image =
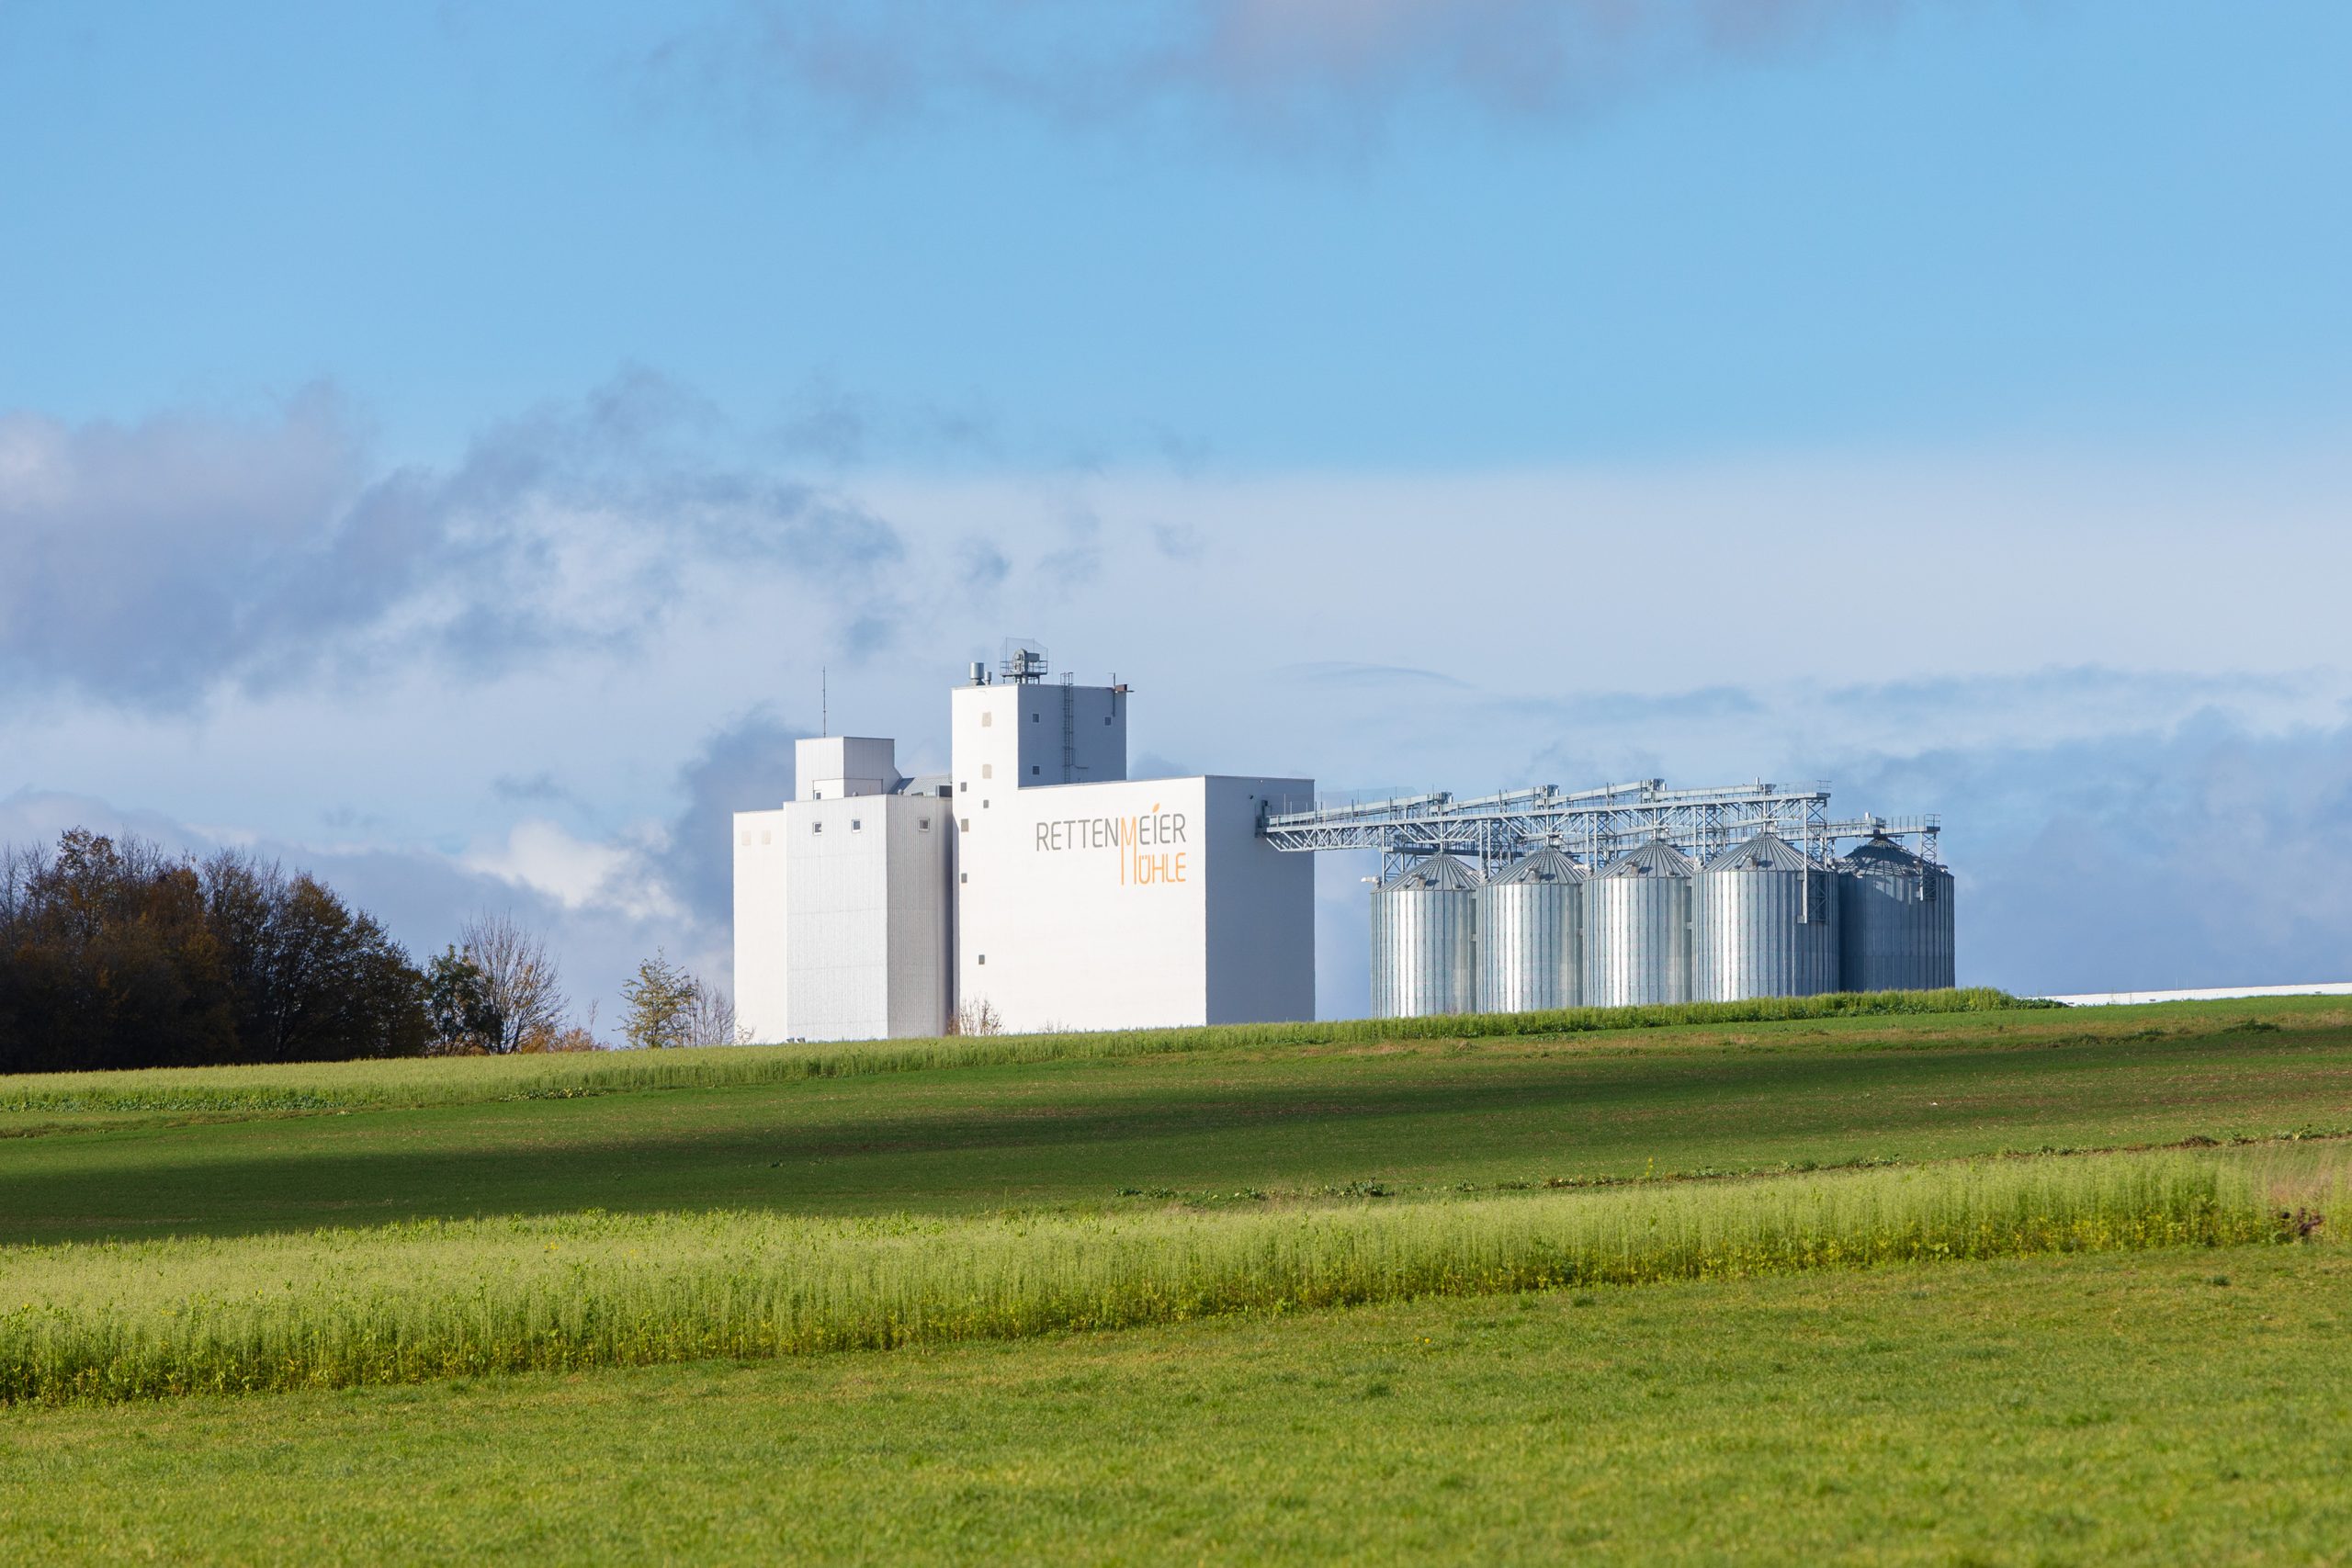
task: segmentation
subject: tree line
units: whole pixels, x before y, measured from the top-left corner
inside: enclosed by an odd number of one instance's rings
[[[546,941],[506,915],[482,915],[465,925],[459,940],[422,965],[368,912],[354,908],[315,877],[239,849],[197,859],[131,836],[118,840],[74,828],[51,848],[0,846],[0,1073],[595,1049],[593,1006],[585,1027],[574,1023]],[[656,953],[624,991],[623,1037],[633,1046],[732,1043],[740,1038],[727,998]]]

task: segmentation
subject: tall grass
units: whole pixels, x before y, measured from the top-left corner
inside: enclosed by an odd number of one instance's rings
[[[2045,1006],[1986,987],[1957,990],[1849,994],[1733,1002],[1373,1020],[615,1053],[155,1069],[0,1077],[0,1112],[225,1111],[331,1110],[567,1097],[647,1089],[724,1087],[960,1066],[1152,1055],[1218,1050],[1512,1036],[1541,1036],[1693,1025],[1999,1010]]]
[[[2246,1242],[2291,1235],[2262,1175],[2233,1154],[2145,1154],[2031,1160],[1400,1205],[1069,1219],[823,1221],[753,1213],[431,1222],[292,1235],[0,1249],[0,1402],[60,1402],[391,1382],[455,1375],[812,1352],[1095,1329],[1418,1297],[1713,1278],[1917,1260]]]

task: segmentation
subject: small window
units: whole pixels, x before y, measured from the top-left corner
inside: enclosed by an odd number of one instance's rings
[[[771,841],[771,834],[769,830],[763,829],[760,831],[759,839],[762,845],[768,845]]]
[[[980,965],[985,965],[987,956],[983,953],[977,956],[977,963]]]
[[[741,843],[744,846],[750,846],[752,841],[752,829],[743,829],[741,835]]]
[[[983,762],[981,766],[981,778],[992,778],[992,763]]]
[[[959,873],[959,884],[968,884],[968,873]]]
[[[967,790],[968,786],[968,781],[959,781],[956,785],[957,792],[963,792]]]
[[[993,719],[993,711],[983,711],[980,719],[980,723],[983,728],[992,727]]]
[[[1103,723],[1107,726],[1113,723],[1113,716],[1106,715],[1103,719]]]
[[[984,797],[982,804],[983,809],[987,809],[989,805],[989,801]]]
[[[1041,721],[1041,715],[1037,713],[1033,712],[1031,716],[1033,723],[1036,723]]]
[[[967,832],[970,830],[971,825],[968,818],[961,819],[960,826],[961,830]]]
[[[823,821],[820,820],[811,823],[812,834],[820,834],[824,826]]]
[[[930,831],[932,825],[932,819],[928,817],[918,818],[918,824],[919,831]]]
[[[1032,771],[1033,775],[1038,775],[1041,771],[1040,766],[1033,764]]]
[[[862,819],[853,818],[850,825],[853,831],[862,830]]]

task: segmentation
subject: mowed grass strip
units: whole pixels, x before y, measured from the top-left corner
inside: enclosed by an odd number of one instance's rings
[[[68,1246],[0,1250],[0,1402],[67,1402],[397,1382],[464,1375],[795,1354],[1045,1335],[1416,1298],[1721,1278],[1920,1260],[2245,1243],[2294,1237],[2296,1204],[2282,1211],[2280,1156],[2145,1154],[2074,1157],[1404,1205],[1065,1219],[816,1221],[750,1213],[433,1223],[297,1236]],[[2342,1188],[2341,1150],[2305,1147],[2291,1176],[2310,1191]]]
[[[2337,1562],[2352,1537],[2351,1248],[2269,1247],[2067,1257],[1464,1299],[905,1351],[508,1377],[155,1404],[0,1408],[0,1561],[773,1562],[1191,1562],[1995,1564]]]
[[[787,1045],[180,1068],[74,1074],[27,1074],[0,1077],[0,1116],[28,1117],[63,1113],[209,1112],[341,1110],[571,1097],[662,1089],[735,1087],[932,1069],[1317,1045],[1358,1045],[1423,1040],[1556,1036],[1741,1023],[2052,1010],[1988,987],[1953,990],[1848,994],[1731,1002],[1431,1017]]]

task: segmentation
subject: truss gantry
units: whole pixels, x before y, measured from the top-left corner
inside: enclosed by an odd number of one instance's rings
[[[1573,792],[1548,784],[1462,799],[1442,791],[1371,800],[1269,802],[1258,831],[1273,848],[1286,852],[1378,851],[1384,880],[1425,856],[1444,852],[1490,870],[1542,847],[1557,847],[1593,870],[1641,842],[1662,839],[1687,854],[1702,861],[1768,828],[1818,859],[1828,860],[1838,843],[1883,834],[1904,840],[1929,862],[1937,861],[1939,817],[1831,818],[1826,782],[1792,785],[1762,783],[1705,789],[1670,790],[1655,778]]]

